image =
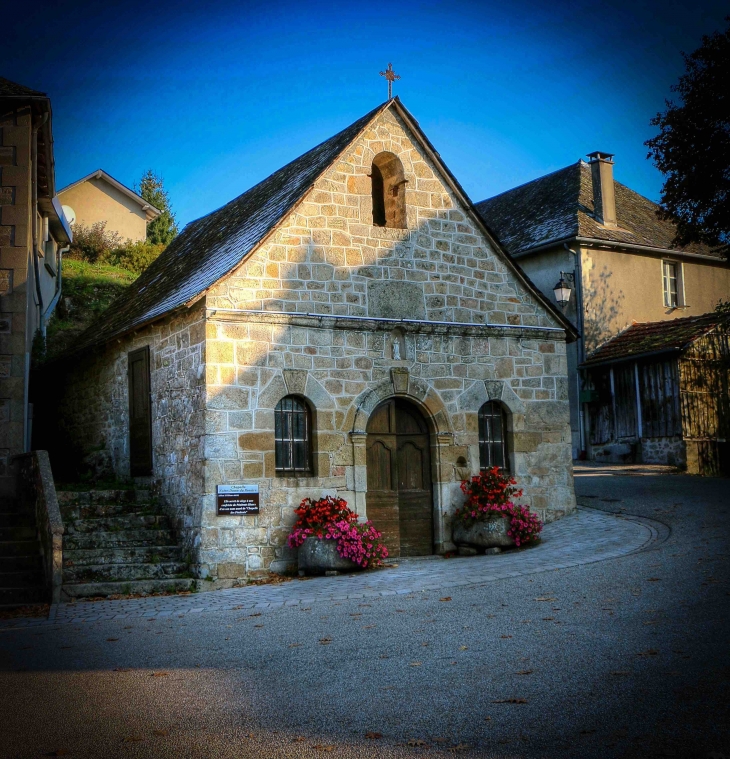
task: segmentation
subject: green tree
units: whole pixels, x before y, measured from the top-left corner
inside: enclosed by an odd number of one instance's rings
[[[156,208],[160,210],[161,214],[147,225],[147,241],[156,245],[167,245],[178,235],[178,227],[175,219],[175,215],[172,211],[168,193],[165,189],[162,177],[158,176],[150,169],[144,173],[136,190],[143,198]]]
[[[648,155],[666,178],[661,194],[662,217],[672,220],[678,226],[674,243],[680,245],[697,242],[720,247],[727,253],[730,241],[730,26],[724,31],[703,37],[701,46],[689,55],[683,54],[686,71],[672,89],[678,96],[678,103],[666,99],[666,110],[651,120],[651,124],[660,128],[659,134],[645,143],[649,149]]]

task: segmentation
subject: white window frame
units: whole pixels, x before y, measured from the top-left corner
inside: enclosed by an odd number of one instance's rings
[[[676,309],[685,307],[682,262],[669,259],[662,259],[661,264],[661,274],[663,303],[665,308]],[[669,280],[666,269],[670,266],[674,267],[676,286],[676,303],[672,304],[670,300]]]

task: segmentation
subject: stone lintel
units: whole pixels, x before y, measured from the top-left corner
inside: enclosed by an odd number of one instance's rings
[[[334,329],[361,332],[392,331],[396,326],[409,333],[443,335],[456,335],[480,337],[494,337],[565,342],[565,331],[558,328],[537,327],[516,325],[485,325],[473,323],[423,321],[418,320],[378,318],[370,317],[365,318],[312,314],[238,310],[234,309],[219,309],[208,307],[206,317],[211,321],[237,323],[285,324],[291,326],[325,329]]]

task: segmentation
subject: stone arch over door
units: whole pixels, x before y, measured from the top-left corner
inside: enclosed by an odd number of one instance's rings
[[[433,526],[433,553],[440,553],[453,548],[443,514],[450,507],[452,496],[451,490],[454,485],[452,459],[454,439],[450,417],[443,402],[437,392],[421,379],[410,377],[407,371],[394,374],[390,381],[384,381],[364,392],[357,398],[354,405],[355,409],[350,435],[353,447],[354,467],[354,501],[357,512],[363,517],[369,517],[367,509],[368,476],[367,469],[367,426],[372,413],[384,401],[395,398],[409,401],[419,410],[425,421],[429,431]]]
[[[368,517],[382,534],[392,556],[408,556],[431,555],[434,545],[434,525],[430,430],[425,418],[415,404],[402,398],[394,397],[381,403],[370,416],[366,430],[367,502]]]

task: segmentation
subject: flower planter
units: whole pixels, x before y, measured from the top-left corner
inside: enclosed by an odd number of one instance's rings
[[[495,547],[506,548],[515,546],[515,540],[507,534],[510,524],[510,517],[501,515],[493,515],[483,520],[477,521],[467,526],[460,522],[456,522],[453,526],[453,542],[458,545],[465,545],[480,548],[490,548]]]
[[[328,571],[352,572],[362,568],[351,560],[341,557],[337,549],[337,540],[313,537],[307,537],[298,550],[298,562],[299,570],[311,574],[323,574]]]

